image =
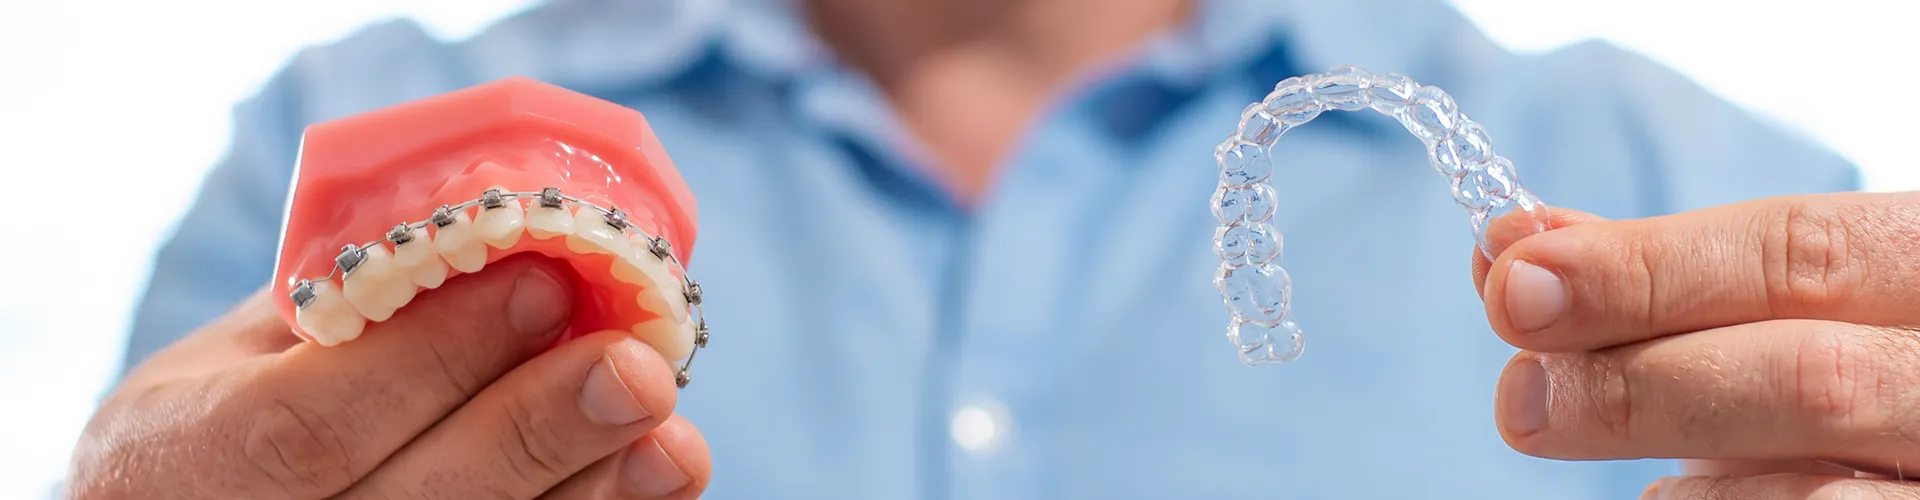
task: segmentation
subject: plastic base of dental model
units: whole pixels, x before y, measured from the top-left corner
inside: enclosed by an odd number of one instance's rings
[[[1454,100],[1439,88],[1424,86],[1398,74],[1375,75],[1353,66],[1336,66],[1324,73],[1289,78],[1278,83],[1268,96],[1244,109],[1236,132],[1215,148],[1221,181],[1211,200],[1212,211],[1220,222],[1214,237],[1214,249],[1222,261],[1213,280],[1231,316],[1226,338],[1237,348],[1239,359],[1249,366],[1296,361],[1304,352],[1304,335],[1291,313],[1291,278],[1281,265],[1282,235],[1270,222],[1276,211],[1277,195],[1271,183],[1273,147],[1284,133],[1330,111],[1357,111],[1369,109],[1393,118],[1424,143],[1431,166],[1449,182],[1454,201],[1467,212],[1479,250],[1491,260],[1495,257],[1487,233],[1492,222],[1514,215],[1525,216],[1525,235],[1548,229],[1548,207],[1521,184],[1510,161],[1496,154],[1486,130],[1456,108]]]
[[[429,218],[423,221],[397,224],[383,239],[360,244],[346,244],[336,259],[334,268],[328,275],[298,280],[289,295],[297,310],[305,311],[318,298],[317,283],[326,283],[337,275],[344,279],[358,268],[366,259],[366,249],[385,242],[398,247],[414,241],[413,232],[431,226],[444,228],[460,222],[453,214],[465,211],[476,206],[486,209],[503,207],[505,202],[522,198],[535,198],[542,207],[561,208],[572,205],[599,213],[608,226],[631,237],[637,236],[646,240],[651,254],[674,268],[682,278],[682,291],[695,318],[693,347],[676,373],[676,384],[684,389],[690,381],[690,367],[698,352],[708,345],[709,331],[701,306],[702,290],[699,284],[687,276],[686,269],[670,252],[671,246],[665,237],[651,235],[629,223],[626,213],[617,208],[605,207],[561,193],[557,188],[547,187],[538,192],[504,192],[498,189],[488,189],[479,198],[453,205],[444,205],[435,209]]]

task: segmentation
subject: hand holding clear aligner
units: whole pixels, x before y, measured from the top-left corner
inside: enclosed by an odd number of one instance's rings
[[[1480,251],[1490,260],[1497,256],[1487,234],[1490,223],[1516,213],[1525,218],[1518,226],[1527,235],[1548,229],[1548,207],[1522,186],[1511,162],[1495,153],[1485,128],[1458,111],[1453,100],[1439,88],[1424,86],[1398,74],[1373,75],[1353,66],[1337,66],[1324,73],[1281,80],[1266,98],[1245,108],[1237,132],[1215,148],[1215,156],[1220,169],[1220,184],[1212,198],[1212,210],[1221,223],[1214,236],[1214,248],[1222,261],[1214,280],[1232,318],[1226,333],[1245,365],[1284,363],[1298,359],[1304,350],[1304,337],[1291,312],[1291,278],[1281,265],[1282,235],[1270,222],[1276,211],[1276,192],[1271,184],[1273,146],[1285,132],[1310,121],[1328,110],[1356,111],[1370,109],[1394,118],[1426,145],[1430,164],[1449,181],[1454,200],[1467,212]]]

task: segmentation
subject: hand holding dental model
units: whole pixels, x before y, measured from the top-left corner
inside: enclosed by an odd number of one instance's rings
[[[1450,178],[1456,202],[1468,210],[1480,250],[1473,255],[1473,276],[1495,333],[1523,351],[1511,360],[1499,382],[1496,417],[1503,437],[1517,450],[1540,457],[1575,460],[1686,458],[1686,476],[1661,480],[1648,490],[1648,498],[1691,500],[1731,498],[1758,500],[1920,497],[1920,484],[1906,481],[1920,469],[1920,314],[1920,194],[1839,194],[1773,198],[1642,220],[1610,221],[1568,209],[1548,211],[1512,177],[1513,166],[1494,153],[1486,131],[1457,111],[1443,92],[1401,78],[1340,66],[1324,74],[1286,80],[1267,99],[1248,108],[1237,133],[1218,149],[1223,180],[1213,205],[1222,222],[1215,245],[1223,261],[1217,282],[1233,318],[1229,336],[1248,365],[1292,361],[1300,356],[1301,337],[1287,305],[1291,285],[1278,265],[1279,232],[1265,222],[1273,213],[1269,149],[1284,131],[1330,109],[1375,109],[1392,116],[1425,141],[1434,167]]]
[[[695,498],[704,490],[711,465],[705,440],[673,409],[694,351],[707,342],[699,288],[684,272],[695,232],[693,199],[639,113],[531,80],[511,79],[309,127],[287,214],[275,283],[235,310],[160,353],[129,375],[96,415],[76,451],[69,496],[79,498],[226,498],[271,499],[357,498]]]
[[[532,252],[565,261],[583,293],[573,305],[574,319],[563,339],[601,330],[632,331],[671,360],[691,362],[694,351],[707,342],[707,328],[699,313],[701,287],[684,273],[695,235],[693,197],[638,112],[531,80],[511,79],[314,126],[307,131],[281,243],[274,292],[289,298],[276,304],[295,332],[326,347],[357,339],[367,323],[384,322],[422,291],[440,287],[451,274],[472,273],[507,255]],[[689,378],[683,363],[680,384]]]

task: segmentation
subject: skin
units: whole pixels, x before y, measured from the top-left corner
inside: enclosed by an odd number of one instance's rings
[[[933,157],[926,161],[940,175],[949,192],[968,204],[985,195],[1004,160],[1051,99],[1075,89],[1070,85],[1093,69],[1113,62],[1148,37],[1181,21],[1191,8],[1184,0],[951,0],[945,1],[813,0],[805,8],[815,31],[847,61],[870,76],[902,121]]]
[[[1539,457],[1580,460],[1683,458],[1688,476],[1665,479],[1648,488],[1648,498],[1723,499],[1920,498],[1920,490],[1900,480],[1920,453],[1920,340],[1909,327],[1920,322],[1920,238],[1920,194],[1845,194],[1768,199],[1658,218],[1612,222],[1570,210],[1556,210],[1555,230],[1531,237],[1503,236],[1497,261],[1474,256],[1474,278],[1496,333],[1519,349],[1499,385],[1496,420],[1511,447]],[[505,305],[526,270],[552,265],[531,257],[511,259],[422,295],[412,305],[356,342],[330,350],[296,343],[260,295],[146,362],[105,401],[76,450],[70,497],[105,498],[696,498],[711,478],[709,450],[692,424],[672,414],[675,393],[666,361],[623,335],[592,335],[543,353],[549,334],[513,332]],[[997,167],[1044,104],[1081,74],[1185,15],[1180,1],[1103,2],[1099,0],[898,2],[878,0],[815,0],[806,11],[823,40],[876,81],[954,193],[971,202],[989,190]],[[594,424],[580,401],[588,374],[607,365],[646,418],[620,425]],[[1564,311],[1543,328],[1523,328],[1521,318],[1539,318],[1538,287],[1515,286],[1516,265],[1523,261],[1560,279]],[[639,494],[632,486],[671,476],[686,482],[669,493]],[[649,473],[626,473],[629,464],[662,466]]]
[[[126,378],[90,422],[78,446],[69,483],[71,498],[254,498],[258,499],[367,498],[695,498],[710,478],[710,455],[703,440],[690,423],[672,414],[677,395],[670,363],[625,332],[601,332],[549,349],[567,323],[571,293],[557,277],[564,263],[523,253],[424,293],[387,322],[372,324],[360,340],[329,348],[298,341],[274,312],[264,290],[221,318],[154,356]],[[618,474],[620,463],[672,465],[653,471],[653,477],[682,478],[670,491],[625,488],[633,481]],[[622,419],[593,418],[618,407]],[[661,463],[658,449],[671,459]]]
[[[1847,193],[1763,199],[1656,218],[1614,221],[1561,209],[1554,230],[1514,241],[1493,263],[1476,256],[1474,274],[1496,334],[1520,349],[1500,379],[1495,413],[1503,436],[1514,449],[1538,457],[1575,460],[1685,458],[1685,476],[1663,479],[1648,488],[1646,499],[1773,499],[1920,498],[1920,487],[1903,480],[1920,470],[1920,338],[1920,237],[1920,193]],[[1542,285],[1540,269],[1556,278],[1564,297],[1556,316]]]
[[[668,361],[624,332],[595,333],[548,349],[567,322],[571,291],[554,279],[564,264],[535,255],[517,255],[423,293],[388,321],[371,325],[360,339],[330,349],[300,342],[272,310],[273,295],[265,290],[146,361],[106,398],[76,446],[66,494],[75,499],[182,498],[315,499],[324,498],[692,499],[702,494],[712,477],[710,450],[694,425],[673,413],[677,393]],[[895,2],[890,0],[816,0],[805,5],[812,25],[842,57],[869,74],[934,157],[931,162],[957,197],[971,202],[987,189],[1001,159],[1048,99],[1078,75],[1178,19],[1185,8],[1177,1],[1104,2],[1100,0]]]

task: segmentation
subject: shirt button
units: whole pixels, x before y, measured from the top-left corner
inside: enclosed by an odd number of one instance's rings
[[[1009,415],[1001,405],[990,403],[975,403],[964,406],[952,415],[950,425],[950,435],[954,442],[965,451],[972,453],[986,453],[999,448],[1005,441],[1011,429]]]

